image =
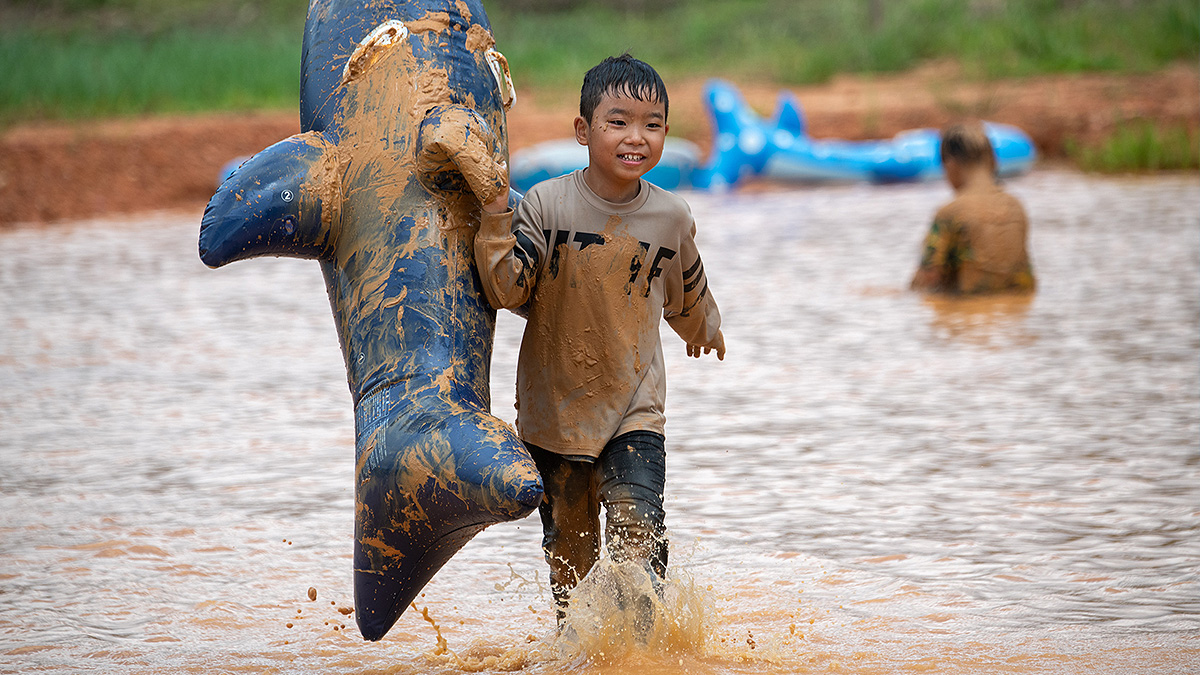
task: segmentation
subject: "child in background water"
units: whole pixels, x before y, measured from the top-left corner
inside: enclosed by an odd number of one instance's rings
[[[981,123],[949,125],[942,133],[941,156],[947,180],[956,192],[955,199],[938,211],[926,238],[924,252],[910,287],[915,290],[969,294],[1007,291],[1030,292],[1036,287],[1027,251],[1028,220],[1021,204],[1001,188],[996,179],[996,162],[992,146]]]
[[[488,301],[496,308],[525,308],[528,313],[517,369],[517,427],[542,476],[546,494],[540,507],[544,549],[559,621],[564,619],[570,592],[599,559],[601,503],[607,511],[605,538],[613,561],[643,564],[656,582],[665,576],[668,550],[664,522],[665,452],[664,437],[666,380],[659,326],[664,317],[695,357],[714,351],[721,360],[725,351],[719,316],[694,239],[695,225],[687,202],[641,178],[660,160],[667,132],[668,97],[665,86],[654,68],[626,54],[604,60],[585,75],[575,130],[577,142],[588,147],[588,168],[535,185],[513,213],[502,196],[487,205],[474,247],[477,264]]]

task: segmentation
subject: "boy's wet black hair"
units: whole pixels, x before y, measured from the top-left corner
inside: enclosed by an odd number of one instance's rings
[[[580,96],[580,115],[590,123],[593,115],[604,94],[625,95],[638,100],[663,103],[665,117],[669,109],[667,90],[663,81],[653,67],[635,58],[627,52],[619,56],[608,57],[585,74]]]
[[[977,122],[951,124],[941,131],[941,158],[944,163],[947,158],[952,158],[963,164],[975,164],[987,162],[995,163],[994,150],[982,124]]]

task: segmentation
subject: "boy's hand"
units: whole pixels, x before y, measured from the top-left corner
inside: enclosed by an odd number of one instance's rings
[[[490,214],[497,214],[502,213],[508,210],[508,194],[506,191],[505,193],[498,195],[494,200],[483,205],[484,211]]]
[[[723,360],[726,349],[722,333],[718,330],[717,334],[713,341],[708,345],[703,346],[689,343],[687,346],[687,352],[689,356],[699,358],[702,354],[707,354],[715,349],[718,360]]]

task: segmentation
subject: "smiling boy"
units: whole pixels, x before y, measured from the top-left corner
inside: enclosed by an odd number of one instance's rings
[[[560,622],[564,616],[569,592],[599,559],[600,544],[599,508],[603,503],[607,516],[604,537],[613,560],[643,564],[656,581],[664,578],[667,562],[663,501],[665,482],[665,371],[659,325],[664,316],[695,358],[714,350],[721,360],[725,351],[719,316],[694,239],[695,223],[685,200],[642,179],[660,160],[667,132],[668,96],[660,76],[648,65],[626,54],[606,59],[585,74],[575,132],[577,142],[588,147],[589,163],[585,169],[535,185],[513,213],[502,198],[487,204],[475,245],[476,260],[486,296],[493,306],[528,312],[517,369],[517,429],[542,474],[546,494],[540,507],[544,548]]]

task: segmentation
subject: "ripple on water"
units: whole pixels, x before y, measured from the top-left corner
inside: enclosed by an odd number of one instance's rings
[[[1032,216],[1031,250],[1040,285],[1035,297],[967,301],[924,298],[905,292],[927,220],[948,194],[944,185],[843,186],[731,195],[690,194],[710,282],[722,309],[729,352],[725,361],[686,359],[682,344],[667,332],[669,478],[667,500],[673,567],[693,593],[674,596],[695,630],[648,650],[615,641],[629,631],[585,631],[573,652],[557,642],[536,518],[492,528],[470,543],[433,581],[384,642],[364,644],[342,609],[352,607],[353,423],[343,367],[319,270],[309,261],[265,259],[207,271],[194,254],[198,212],[0,231],[0,567],[0,651],[14,668],[98,672],[438,672],[739,673],[969,671],[1037,673],[1182,672],[1199,661],[1200,535],[1200,186],[1193,176],[1127,180],[1038,171],[1008,184]],[[510,422],[520,320],[501,315],[493,367],[494,411]]]

